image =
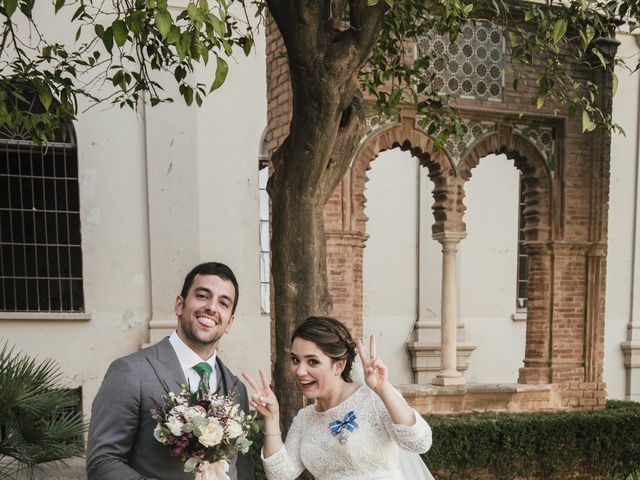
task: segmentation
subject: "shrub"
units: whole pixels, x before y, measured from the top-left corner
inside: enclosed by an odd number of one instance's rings
[[[564,479],[581,474],[590,478],[627,479],[640,469],[640,404],[633,402],[609,401],[605,410],[592,412],[511,414],[507,413],[477,413],[452,416],[432,416],[426,417],[433,429],[434,443],[430,451],[423,456],[431,471],[440,479],[476,479],[479,471],[487,471],[498,480],[521,478]]]
[[[30,477],[39,464],[58,461],[83,454],[84,448],[80,437],[86,429],[86,424],[74,408],[78,401],[76,390],[61,388],[59,384],[61,372],[57,364],[51,360],[37,361],[21,353],[16,353],[5,343],[0,353],[0,478],[14,478],[20,472],[24,472]]]

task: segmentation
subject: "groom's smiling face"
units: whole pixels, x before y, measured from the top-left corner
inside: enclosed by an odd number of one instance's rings
[[[235,289],[233,283],[216,275],[203,275],[199,274],[195,277],[186,297],[178,296],[175,305],[175,312],[178,318],[177,332],[182,341],[204,359],[211,357],[215,351],[222,336],[229,331],[234,319],[233,310],[235,295]]]

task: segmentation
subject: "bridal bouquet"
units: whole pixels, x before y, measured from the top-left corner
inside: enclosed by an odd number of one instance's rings
[[[247,453],[251,444],[250,433],[257,433],[258,425],[255,414],[245,414],[233,401],[234,395],[226,396],[199,391],[192,394],[186,385],[181,385],[181,390],[178,395],[171,392],[163,396],[165,402],[163,406],[156,404],[156,408],[152,410],[152,417],[157,423],[154,433],[156,440],[169,447],[171,456],[179,456],[184,464],[184,472],[199,472],[203,478],[227,478],[228,460],[238,453]]]

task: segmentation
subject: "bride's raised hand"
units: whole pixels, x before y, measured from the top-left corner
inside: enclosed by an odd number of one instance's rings
[[[269,384],[270,383],[265,373],[262,369],[259,369],[259,373],[261,381],[261,386],[246,372],[242,372],[242,375],[254,391],[250,398],[250,405],[257,410],[263,417],[277,419],[279,418],[279,405],[276,397]]]
[[[369,355],[367,355],[363,344],[361,340],[358,340],[357,347],[358,352],[363,368],[365,381],[368,386],[379,394],[385,388],[389,385],[388,378],[388,370],[382,359],[378,358],[376,351],[375,337],[371,334],[370,339]]]

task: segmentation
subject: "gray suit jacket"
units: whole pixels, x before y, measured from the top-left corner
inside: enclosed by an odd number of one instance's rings
[[[135,480],[146,479],[179,480],[192,480],[195,474],[183,472],[183,464],[178,457],[171,456],[168,447],[155,440],[153,433],[155,423],[151,416],[155,401],[163,405],[162,395],[166,393],[165,384],[172,391],[177,392],[180,384],[187,383],[175,352],[167,337],[157,344],[114,361],[109,368],[93,404],[87,450],[87,475],[89,480]],[[243,410],[248,411],[248,400],[246,388],[224,365],[218,356],[218,378],[222,393],[226,394],[235,387],[237,401]],[[236,461],[231,462],[229,473],[231,480],[253,480],[253,466],[247,456],[239,455]]]

